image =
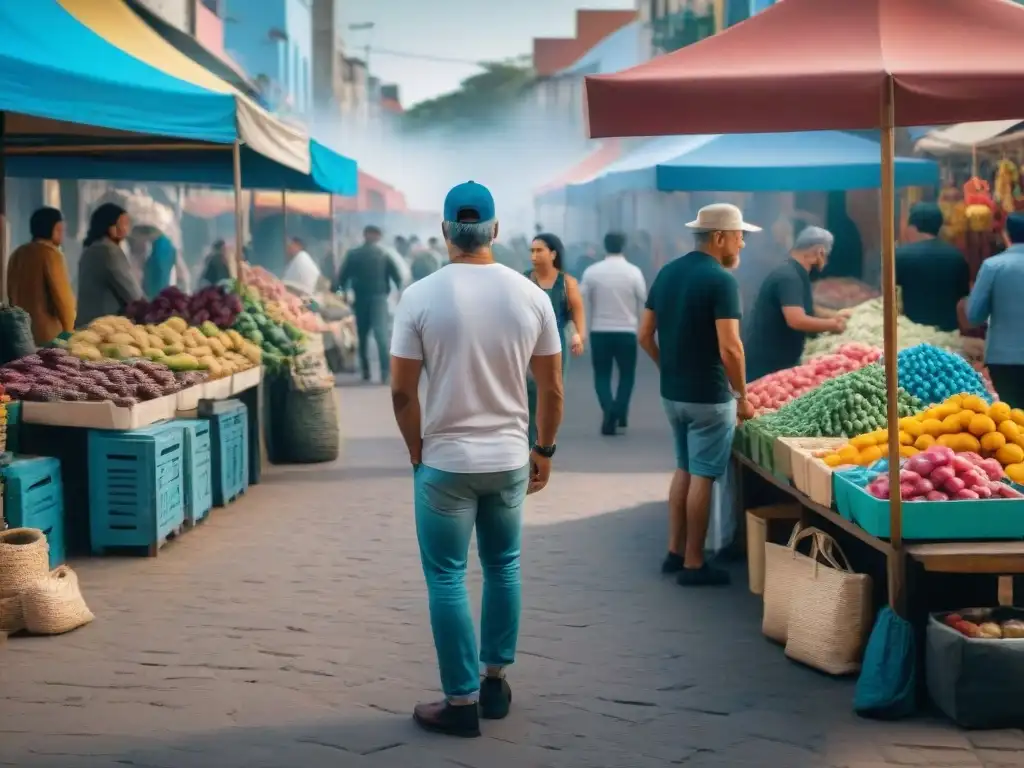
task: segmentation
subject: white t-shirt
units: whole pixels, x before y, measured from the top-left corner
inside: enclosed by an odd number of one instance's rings
[[[591,266],[584,272],[581,284],[581,291],[587,306],[587,316],[592,332],[625,332],[636,333],[646,300],[647,291],[643,274],[638,267],[630,263],[622,255],[610,255]]]
[[[558,354],[562,348],[554,312],[547,294],[523,275],[500,264],[474,265],[452,263],[409,287],[402,295],[394,321],[391,354],[405,359],[422,360],[427,382],[423,416],[423,463],[433,468],[454,473],[481,473],[511,471],[525,466],[529,459],[526,378],[531,357]]]
[[[311,255],[303,250],[294,256],[287,265],[282,280],[287,285],[295,288],[308,295],[314,295],[321,275],[320,271]]]

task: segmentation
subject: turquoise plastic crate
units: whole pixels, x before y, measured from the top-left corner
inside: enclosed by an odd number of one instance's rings
[[[212,472],[211,426],[208,420],[200,419],[190,420],[180,419],[172,422],[183,430],[185,517],[186,524],[192,526],[201,521],[208,515],[213,505]]]
[[[89,431],[88,455],[91,550],[97,555],[113,548],[146,548],[151,556],[173,535],[179,532],[184,522],[184,473],[183,430],[170,423],[127,432]]]
[[[973,501],[902,502],[902,532],[904,540],[999,540],[1024,538],[1024,499],[990,499]],[[878,499],[868,493],[859,483],[867,484],[866,473],[854,471],[849,473],[836,471],[833,475],[836,504],[841,514],[861,526],[865,531],[879,538],[890,538],[889,504],[887,500]]]
[[[64,510],[60,463],[56,458],[42,457],[19,457],[2,470],[5,481],[4,494],[4,515],[10,527],[23,527],[41,530],[46,536],[49,547],[49,561],[51,570],[65,562]]]
[[[249,486],[249,459],[248,418],[246,405],[233,400],[230,409],[225,403],[220,404],[222,411],[206,417],[211,426],[212,476],[213,502],[215,506],[225,506],[243,493]]]

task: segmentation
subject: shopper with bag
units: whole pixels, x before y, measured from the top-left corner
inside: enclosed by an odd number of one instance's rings
[[[695,231],[697,249],[663,267],[650,290],[639,334],[639,343],[659,367],[661,396],[674,435],[677,463],[669,494],[670,531],[668,552],[661,571],[676,575],[680,586],[704,586],[729,584],[729,573],[705,563],[704,550],[714,484],[727,470],[737,420],[752,418],[755,412],[746,397],[745,354],[739,331],[741,312],[738,284],[730,271],[738,265],[745,232],[758,232],[760,228],[745,222],[739,208],[728,204],[714,204],[701,209],[696,220],[686,226]]]

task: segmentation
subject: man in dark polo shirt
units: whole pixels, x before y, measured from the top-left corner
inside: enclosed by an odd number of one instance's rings
[[[743,221],[742,212],[733,205],[717,204],[704,207],[687,227],[696,231],[696,250],[666,265],[658,274],[649,293],[639,333],[639,343],[659,367],[661,397],[674,435],[678,469],[673,476],[669,497],[670,527],[669,550],[661,570],[675,575],[682,586],[726,585],[730,574],[705,563],[703,549],[707,533],[714,481],[726,473],[737,419],[751,419],[754,411],[746,397],[744,352],[739,330],[741,313],[738,283],[729,270],[737,266],[744,243],[744,232],[757,232],[761,229]]]
[[[820,273],[827,263],[834,239],[830,232],[819,227],[810,226],[803,229],[797,237],[787,262],[774,269],[762,283],[750,317],[744,324],[744,346],[747,351],[747,380],[752,381],[771,373],[798,365],[803,352],[806,335],[829,332],[840,333],[845,330],[846,322],[842,316],[827,318],[815,316],[812,291],[811,276]]]
[[[358,351],[363,381],[369,381],[371,377],[368,353],[369,337],[373,335],[379,358],[382,383],[388,383],[390,360],[388,296],[392,282],[399,291],[402,287],[402,278],[395,264],[384,249],[380,247],[381,230],[374,226],[367,226],[364,230],[364,244],[347,253],[334,290],[344,292],[351,289],[355,297],[352,306],[357,328]]]
[[[964,256],[958,248],[938,237],[944,222],[942,211],[936,203],[920,203],[912,207],[909,217],[910,242],[899,247],[895,253],[896,281],[902,292],[903,315],[915,323],[937,327],[944,331],[956,331],[959,327],[956,305],[969,293],[969,269]]]

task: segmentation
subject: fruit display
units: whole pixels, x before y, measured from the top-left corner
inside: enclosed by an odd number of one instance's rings
[[[242,263],[242,282],[247,291],[255,292],[255,297],[264,304],[266,314],[280,323],[289,323],[303,331],[311,333],[320,333],[326,331],[326,325],[318,315],[310,311],[299,297],[289,291],[283,282],[264,268]]]
[[[961,356],[929,344],[921,344],[901,351],[898,355],[898,373],[900,385],[924,403],[930,404],[943,402],[955,394],[974,394],[989,402],[992,398],[984,380],[971,364]]]
[[[1011,408],[1007,403],[997,402],[991,405],[976,394],[958,394],[913,416],[900,418],[901,457],[913,457],[938,445],[957,453],[995,460],[1013,482],[1024,484],[1024,410]],[[879,429],[855,437],[846,445],[823,457],[825,464],[834,467],[847,464],[869,465],[885,453],[888,437],[887,429]]]
[[[162,290],[151,302],[143,299],[130,303],[125,313],[128,318],[139,324],[160,324],[175,316],[185,320],[188,325],[197,327],[207,322],[211,322],[220,329],[227,329],[233,326],[238,314],[242,309],[241,297],[221,286],[208,286],[190,296],[174,286]]]
[[[835,310],[840,310],[854,307],[879,296],[879,292],[867,284],[853,278],[834,277],[820,279],[813,284],[814,305]]]
[[[804,349],[803,361],[825,354],[833,353],[840,346],[853,342],[871,345],[881,346],[883,338],[883,303],[880,297],[861,304],[853,308],[847,322],[846,330],[840,334],[823,334],[815,338],[808,339]],[[933,327],[916,324],[902,315],[898,317],[897,340],[900,350],[926,343],[942,348],[958,352],[962,347],[962,338],[957,332],[945,332]]]
[[[859,369],[881,358],[881,350],[861,344],[847,344],[838,348],[834,354],[820,356],[794,368],[786,369],[764,376],[748,385],[747,392],[748,398],[758,415],[776,410],[795,398],[800,396],[817,387],[822,383],[837,376]]]
[[[183,389],[202,382],[206,375],[199,371],[177,377],[166,365],[143,359],[123,363],[107,360],[82,360],[61,348],[48,348],[0,367],[0,381],[11,396],[21,400],[39,402],[79,401],[110,401],[118,407],[129,407],[143,401],[174,394]]]
[[[947,626],[970,638],[979,639],[1024,639],[1024,621],[1019,618],[1010,618],[999,621],[995,611],[985,610],[973,610],[947,614],[941,621]]]
[[[261,364],[262,354],[259,346],[247,341],[235,330],[222,331],[211,321],[206,321],[198,328],[188,326],[185,320],[175,316],[160,324],[137,325],[125,317],[107,316],[96,320],[85,329],[76,331],[68,340],[67,348],[71,355],[82,360],[97,361],[104,359],[121,360],[144,358],[164,365],[173,372],[206,371],[210,379],[219,379]]]
[[[808,437],[849,437],[884,428],[886,424],[886,389],[884,369],[877,362],[827,381],[816,388],[792,400],[774,413],[767,413],[748,422],[769,436]],[[920,410],[921,405],[918,399],[900,388],[897,393],[900,416],[908,416]]]
[[[263,302],[255,292],[247,291],[243,298],[243,310],[238,316],[233,330],[250,343],[262,351],[262,361],[269,371],[276,371],[282,369],[288,359],[301,353],[305,339],[305,333],[292,323],[273,318],[267,311]]]
[[[926,501],[955,501],[991,499],[1019,499],[1024,497],[1021,493],[1004,481],[1005,475],[1002,465],[995,459],[982,457],[976,453],[958,454],[946,446],[936,445],[904,461],[900,470],[900,498],[907,502]],[[888,472],[880,472],[866,487],[867,492],[879,499],[888,499],[892,493]]]

